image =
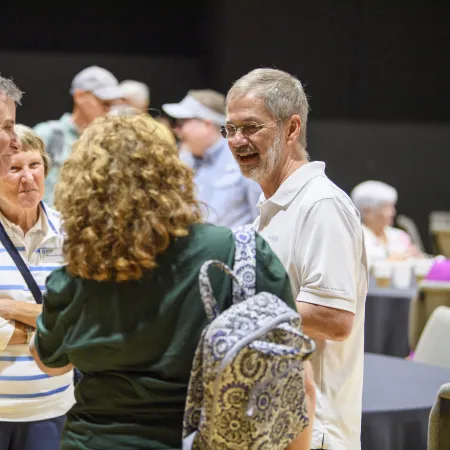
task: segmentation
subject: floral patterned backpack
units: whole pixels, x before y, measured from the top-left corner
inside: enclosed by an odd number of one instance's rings
[[[201,267],[199,279],[201,297],[210,323],[203,332],[195,354],[188,391],[183,427],[183,450],[257,450],[284,450],[309,422],[306,413],[303,373],[303,362],[315,349],[314,342],[302,333],[300,316],[282,300],[266,291],[255,295],[256,270],[256,249],[255,232],[246,226],[235,230],[234,237],[236,246],[234,272],[220,261],[208,261]],[[233,277],[233,305],[224,312],[219,311],[207,272],[213,266],[218,267]]]

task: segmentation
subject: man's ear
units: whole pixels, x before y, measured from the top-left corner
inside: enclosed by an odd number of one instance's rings
[[[296,142],[297,141],[300,134],[302,125],[300,117],[297,115],[292,115],[288,121],[287,126],[287,142],[288,144],[292,144]]]

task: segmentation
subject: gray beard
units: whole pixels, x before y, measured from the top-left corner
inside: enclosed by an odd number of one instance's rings
[[[280,135],[278,132],[272,145],[267,152],[264,161],[262,159],[259,165],[249,170],[245,175],[247,177],[253,180],[259,184],[263,183],[266,179],[270,178],[279,166],[282,158],[282,147]]]

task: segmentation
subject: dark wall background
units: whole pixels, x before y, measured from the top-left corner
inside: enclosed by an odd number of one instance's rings
[[[398,210],[416,219],[424,239],[428,242],[427,217],[432,209],[450,209],[449,153],[450,145],[450,84],[448,78],[450,66],[450,2],[417,1],[401,2],[379,2],[358,0],[309,2],[305,1],[203,0],[182,3],[171,1],[162,3],[132,2],[128,4],[99,1],[47,7],[42,4],[32,6],[4,5],[0,17],[0,72],[14,77],[26,94],[18,119],[29,124],[59,116],[71,106],[68,91],[72,77],[86,65],[97,64],[109,68],[119,79],[130,78],[142,80],[152,87],[152,107],[159,108],[163,102],[180,100],[189,88],[211,87],[225,92],[235,79],[255,67],[267,66],[281,68],[294,74],[305,83],[311,106],[309,148],[312,158],[326,160],[329,174],[347,192],[357,183],[369,178],[384,180],[399,189]]]
[[[28,124],[33,125],[44,120],[55,119],[59,118],[63,113],[72,109],[72,100],[69,92],[71,81],[78,72],[85,67],[92,65],[98,65],[111,71],[119,80],[128,79],[136,79],[144,82],[151,87],[151,106],[160,105],[168,101],[179,101],[185,94],[188,89],[202,88],[207,82],[199,61],[191,57],[125,55],[117,54],[73,53],[17,51],[0,52],[0,67],[5,75],[10,73],[25,94],[23,98],[22,105],[18,111],[18,121]],[[150,111],[156,115],[157,111]]]

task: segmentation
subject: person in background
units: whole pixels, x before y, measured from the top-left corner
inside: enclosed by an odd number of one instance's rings
[[[106,69],[96,66],[91,66],[84,69],[76,75],[72,81],[70,92],[73,100],[73,109],[71,113],[66,113],[58,120],[52,120],[35,125],[34,129],[44,142],[47,152],[51,156],[52,168],[45,182],[45,194],[44,201],[52,207],[53,203],[55,185],[58,179],[60,169],[65,160],[71,152],[73,143],[78,139],[86,127],[95,119],[106,114],[113,105],[124,103],[124,93],[115,76]]]
[[[360,450],[364,349],[364,319],[367,288],[367,270],[364,252],[363,233],[358,212],[347,195],[326,176],[324,162],[309,162],[306,135],[309,105],[303,87],[297,78],[283,71],[271,69],[256,69],[243,76],[234,83],[227,95],[227,121],[222,133],[227,136],[230,149],[245,176],[257,181],[263,189],[263,195],[260,202],[260,215],[254,224],[280,259],[290,276],[292,289],[305,333],[316,341],[316,352],[311,358],[317,390],[317,404],[312,443],[312,449]]]
[[[165,113],[176,120],[174,130],[180,141],[181,145],[180,158],[195,171],[195,177],[198,199],[207,206],[207,219],[210,223],[230,227],[234,227],[251,223],[257,217],[258,211],[256,205],[261,194],[261,190],[257,183],[244,177],[229,151],[227,142],[220,133],[220,126],[225,123],[225,96],[213,90],[191,90],[180,103],[165,104],[161,107]]]
[[[123,90],[124,94],[124,98],[127,104],[143,113],[148,113],[150,105],[150,90],[148,86],[144,83],[138,81],[132,80],[125,80],[120,83],[120,86]]]
[[[6,248],[0,243],[0,439],[0,450],[59,450],[61,435],[66,413],[74,403],[73,373],[52,377],[42,372],[34,361],[27,346],[36,326],[36,319],[42,310],[42,305],[38,304]],[[15,131],[22,144],[21,151],[11,156],[11,167],[7,175],[0,178],[0,222],[12,242],[25,262],[41,291],[45,291],[45,280],[52,270],[63,265],[62,244],[63,238],[59,231],[60,225],[59,215],[41,202],[44,194],[44,180],[49,171],[50,161],[42,140],[28,127],[16,124]]]
[[[398,196],[396,189],[384,182],[370,180],[357,185],[351,192],[351,197],[355,205],[361,213],[362,220],[369,266],[371,266],[378,261],[388,260],[392,261],[399,260],[406,260],[410,258],[422,256],[420,251],[413,245],[410,236],[403,230],[393,227],[394,221],[396,214],[396,204]]]
[[[205,261],[213,259],[233,265],[235,249],[232,233],[229,229],[201,223],[200,208],[195,197],[192,171],[180,160],[175,145],[155,132],[155,124],[148,115],[136,115],[112,116],[98,119],[86,130],[63,167],[56,194],[56,204],[61,212],[65,230],[64,253],[68,265],[54,271],[47,280],[43,312],[38,321],[38,330],[31,344],[33,355],[44,372],[54,375],[69,373],[75,365],[84,374],[76,388],[76,404],[68,413],[61,449],[181,449],[182,422],[194,352],[207,321],[199,290],[199,269]],[[256,290],[274,293],[295,309],[286,272],[265,241],[257,235],[256,248]],[[232,290],[230,279],[220,270],[211,273],[212,285],[221,311],[231,306]],[[307,443],[290,447],[294,450],[308,450]],[[306,430],[298,439],[305,439]],[[306,389],[312,384],[306,379]]]
[[[154,118],[149,114],[150,100],[150,89],[146,84],[132,80],[126,80],[120,83],[120,85],[124,95],[124,103],[113,105],[109,110],[108,115],[133,115],[144,114],[148,115],[151,120],[154,120],[155,129],[167,139],[175,144],[176,142],[175,136],[170,126],[158,117]]]

